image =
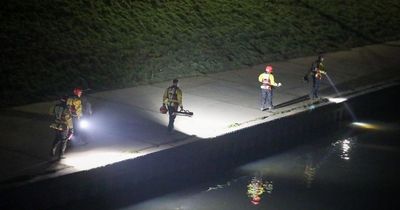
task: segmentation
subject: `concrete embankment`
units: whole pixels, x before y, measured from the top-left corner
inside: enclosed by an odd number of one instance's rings
[[[128,160],[104,167],[80,172],[28,184],[3,191],[0,195],[0,209],[64,209],[72,208],[76,202],[85,202],[89,207],[95,205],[99,209],[107,209],[107,201],[119,202],[122,207],[125,202],[134,202],[183,187],[195,183],[219,176],[227,170],[244,163],[282,151],[312,141],[316,134],[337,130],[354,120],[352,115],[356,116],[358,120],[367,119],[372,119],[378,115],[388,116],[392,119],[397,119],[399,114],[395,111],[398,105],[393,99],[397,96],[400,87],[397,82],[385,88],[377,86],[356,94],[343,103],[330,103],[323,100],[310,104],[301,111],[259,124],[212,139],[203,139],[169,149]]]

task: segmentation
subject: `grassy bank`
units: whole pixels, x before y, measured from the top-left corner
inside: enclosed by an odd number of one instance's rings
[[[264,0],[121,0],[116,1],[102,0],[69,0],[13,1],[5,0],[0,10],[0,39],[2,44],[0,85],[1,91],[1,106],[26,103],[54,98],[58,95],[68,93],[75,85],[88,86],[94,90],[102,90],[126,87],[171,79],[175,77],[194,76],[214,72],[235,69],[276,60],[350,48],[362,45],[400,39],[400,0]]]

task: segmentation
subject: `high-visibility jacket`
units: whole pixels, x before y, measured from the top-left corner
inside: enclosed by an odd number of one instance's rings
[[[261,73],[258,78],[259,82],[263,83],[260,85],[261,89],[273,89],[271,88],[279,85],[275,82],[273,74],[264,72],[265,73]]]
[[[82,116],[82,101],[80,97],[74,96],[67,99],[67,104],[70,110],[72,115],[78,117],[76,118],[81,118]]]
[[[163,95],[163,104],[165,104],[169,106],[174,106],[178,107],[178,106],[182,107],[182,92],[180,88],[176,86],[172,85],[166,89]]]

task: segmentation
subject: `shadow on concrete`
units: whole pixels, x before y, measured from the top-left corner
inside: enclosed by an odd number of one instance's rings
[[[50,115],[44,114],[35,113],[18,110],[7,108],[5,109],[0,109],[0,116],[16,117],[21,118],[34,120],[46,122],[50,122],[52,117]]]

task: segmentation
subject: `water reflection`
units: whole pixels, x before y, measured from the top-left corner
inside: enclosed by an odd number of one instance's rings
[[[350,156],[352,149],[352,148],[355,144],[355,139],[353,138],[348,138],[346,139],[337,141],[332,144],[332,145],[335,149],[335,150],[339,152],[340,158],[344,160],[350,160]]]
[[[306,164],[305,167],[304,171],[304,175],[306,186],[307,188],[311,188],[311,186],[315,179],[316,173],[316,167],[311,164]]]
[[[342,160],[349,161],[351,156],[352,149],[356,144],[356,137],[351,137],[340,140],[338,140],[331,144],[324,153],[322,157],[318,158],[318,152],[308,153],[306,156],[306,161],[304,169],[304,177],[305,183],[307,188],[311,188],[312,185],[316,178],[319,168],[333,155],[338,155]]]
[[[353,130],[344,130],[339,133],[329,134],[311,144],[305,145],[258,160],[244,165],[229,173],[227,177],[200,185],[193,189],[160,197],[126,208],[130,210],[171,210],[175,209],[208,210],[278,209],[282,210],[303,209],[350,209],[354,210],[375,209],[397,209],[395,208],[382,208],[379,204],[392,202],[391,197],[376,196],[372,199],[371,195],[391,195],[389,191],[395,189],[400,185],[398,177],[400,177],[399,170],[395,167],[400,159],[398,136],[398,132],[383,134],[384,133],[368,130],[364,130],[356,136]],[[382,150],[383,146],[392,150]],[[373,141],[373,146],[365,146],[371,143]],[[382,174],[381,171],[388,171]],[[376,141],[377,137],[381,141]],[[366,135],[370,133],[375,135]]]
[[[250,202],[255,205],[257,205],[260,203],[262,195],[265,193],[272,194],[273,186],[273,182],[271,181],[266,180],[264,181],[262,177],[259,177],[255,176],[251,179],[250,183],[247,186],[247,193],[248,197],[252,200]]]

